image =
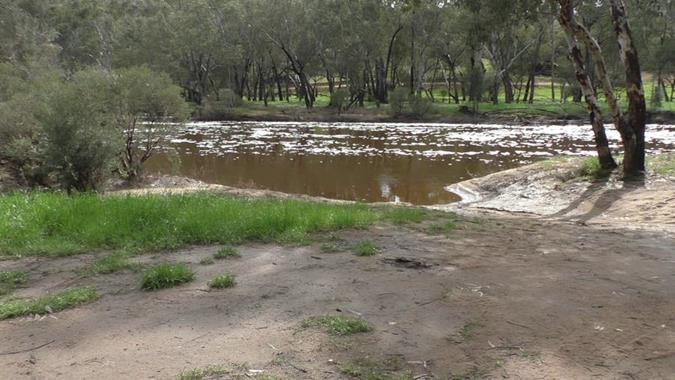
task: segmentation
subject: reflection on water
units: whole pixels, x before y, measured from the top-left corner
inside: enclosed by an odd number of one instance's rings
[[[432,204],[456,201],[457,196],[444,190],[445,186],[465,179],[519,166],[554,155],[593,155],[592,132],[589,126],[513,126],[491,125],[411,124],[248,122],[224,122],[220,123],[191,123],[170,132],[170,146],[150,160],[147,167],[150,172],[188,176],[208,182],[240,187],[269,189],[283,192],[371,202],[410,202],[416,204]],[[651,152],[675,150],[675,126],[649,125],[647,139]],[[617,149],[620,136],[610,129],[609,137]],[[178,165],[168,152],[170,147],[179,157]]]

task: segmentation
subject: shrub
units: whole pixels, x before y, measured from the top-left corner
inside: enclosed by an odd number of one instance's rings
[[[394,116],[398,116],[404,114],[409,99],[410,89],[403,87],[398,87],[389,93],[389,99],[390,111]]]
[[[196,275],[185,264],[162,264],[146,271],[143,276],[141,288],[145,290],[157,290],[172,287],[189,282],[193,281]]]
[[[330,106],[337,109],[338,113],[342,112],[342,111],[346,110],[350,96],[349,91],[345,89],[336,89],[330,96]]]
[[[220,89],[216,98],[212,96],[205,99],[204,104],[200,111],[200,118],[206,120],[221,120],[226,118],[233,110],[233,109],[242,105],[242,99],[232,89]]]
[[[235,278],[233,275],[226,274],[217,277],[210,281],[208,284],[210,288],[220,289],[233,287],[236,283]]]
[[[104,73],[94,70],[76,73],[71,81],[60,83],[48,97],[46,111],[38,113],[38,119],[44,128],[45,134],[45,160],[55,172],[62,187],[68,191],[73,190],[84,191],[95,190],[112,171],[114,160],[120,149],[120,138],[117,131],[113,128],[108,103],[105,94],[109,93],[109,83]]]
[[[418,118],[422,118],[428,114],[431,109],[432,104],[431,100],[420,95],[414,95],[409,98],[410,109],[412,115]]]
[[[187,118],[189,114],[187,104],[181,96],[181,88],[173,83],[171,78],[167,74],[155,72],[145,66],[117,70],[113,72],[112,77],[111,90],[108,97],[109,107],[119,133],[124,135],[126,149],[121,149],[121,173],[129,180],[133,180],[141,174],[143,165],[151,156],[161,142],[166,128],[173,122],[181,122]]]

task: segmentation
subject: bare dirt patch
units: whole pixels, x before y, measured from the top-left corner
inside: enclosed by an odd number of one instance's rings
[[[365,362],[379,376],[409,375],[416,379],[481,378],[568,379],[572,378],[669,379],[675,371],[675,241],[659,232],[601,229],[564,221],[491,216],[459,222],[457,230],[446,231],[430,228],[437,220],[405,227],[384,225],[361,231],[347,231],[318,238],[312,245],[301,247],[255,244],[239,247],[240,257],[201,266],[200,262],[216,253],[221,247],[202,247],[135,257],[138,263],[183,262],[197,272],[194,283],[155,292],[140,291],[140,274],[130,270],[108,275],[89,276],[84,271],[99,255],[52,259],[31,258],[0,262],[0,270],[27,270],[31,287],[17,290],[17,296],[32,296],[73,286],[94,285],[102,296],[98,302],[44,317],[0,321],[0,378],[100,378],[175,378],[183,371],[220,365],[236,370],[213,378],[254,378],[262,374],[282,379],[346,379]],[[335,338],[318,329],[300,328],[305,318],[327,314],[364,318],[374,331]],[[348,250],[352,243],[367,239],[380,248],[377,255],[360,258]],[[207,282],[224,273],[236,275],[237,285],[231,289],[209,290]],[[329,241],[337,252],[323,253],[321,247]]]

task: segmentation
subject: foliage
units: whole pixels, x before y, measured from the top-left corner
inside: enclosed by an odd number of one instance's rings
[[[221,366],[209,366],[204,368],[194,369],[187,371],[182,372],[178,377],[179,380],[200,380],[217,376],[221,376],[226,375],[232,371],[228,368]]]
[[[431,109],[432,104],[431,100],[420,95],[415,95],[410,97],[409,102],[411,114],[416,117],[422,119],[428,114]]]
[[[379,248],[373,243],[367,240],[363,240],[355,244],[352,249],[357,256],[367,257],[368,256],[373,256],[379,253]]]
[[[331,335],[340,336],[352,335],[352,334],[368,332],[372,331],[372,327],[365,321],[363,319],[332,315],[321,315],[323,316],[311,317],[303,321],[302,326],[303,328],[314,327],[318,327],[325,328]]]
[[[0,297],[10,293],[18,286],[25,284],[27,280],[25,272],[15,271],[0,271]]]
[[[124,135],[124,146],[121,150],[121,173],[128,179],[133,180],[141,174],[142,166],[150,157],[162,141],[166,129],[173,122],[182,122],[189,114],[187,105],[180,95],[181,91],[166,74],[154,72],[146,66],[121,69],[114,71],[111,76],[111,85],[110,92],[106,96],[107,101],[113,106],[107,111],[113,113],[113,121],[119,133]]]
[[[71,308],[97,300],[99,297],[95,289],[90,287],[84,287],[82,288],[74,288],[35,299],[23,300],[25,299],[13,300],[0,304],[0,320],[34,314],[43,314],[61,311],[66,309]]]
[[[406,108],[408,103],[410,90],[406,88],[402,87],[398,87],[389,93],[389,105],[391,113],[395,116],[399,116],[405,113]]]
[[[330,96],[330,106],[336,109],[339,113],[345,110],[348,105],[349,100],[350,96],[349,91],[345,89],[338,89],[333,92]]]
[[[226,274],[225,275],[221,275],[215,278],[208,283],[209,287],[212,288],[218,289],[229,288],[234,287],[236,283],[234,275]]]
[[[193,281],[195,277],[194,272],[184,264],[160,264],[144,272],[141,284],[142,289],[150,291],[173,287],[189,282]]]
[[[116,130],[112,127],[113,121],[108,110],[108,100],[106,95],[111,88],[105,72],[93,69],[76,73],[70,81],[63,81],[57,84],[46,100],[46,110],[36,116],[44,129],[45,139],[45,161],[49,168],[54,171],[61,186],[67,190],[88,191],[96,189],[111,173],[120,144],[120,139]]]
[[[310,233],[368,226],[378,219],[377,213],[362,205],[342,205],[285,200],[248,200],[204,194],[128,197],[85,195],[68,196],[57,193],[33,193],[0,196],[0,256],[47,255],[68,255],[99,249],[112,249],[135,248],[142,250],[174,249],[189,244],[234,244],[247,241],[301,241]]]
[[[139,265],[130,262],[127,255],[123,253],[116,253],[102,258],[97,260],[91,265],[90,270],[92,273],[99,274],[108,274],[115,273],[120,271],[139,268]]]
[[[236,258],[241,256],[237,249],[233,247],[229,246],[224,246],[226,247],[222,247],[214,256],[214,259],[220,260],[230,258]]]

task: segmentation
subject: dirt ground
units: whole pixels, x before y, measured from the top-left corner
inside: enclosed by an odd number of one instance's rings
[[[675,379],[675,187],[670,179],[650,178],[644,186],[620,186],[615,183],[571,180],[568,170],[530,167],[460,184],[468,202],[457,206],[440,207],[462,212],[456,229],[449,231],[440,228],[451,216],[442,213],[420,224],[401,226],[381,224],[366,230],[347,231],[317,236],[312,244],[302,247],[255,244],[240,246],[241,258],[199,264],[218,250],[219,246],[199,247],[135,257],[139,263],[186,262],[196,271],[197,280],[187,285],[155,292],[140,291],[140,272],[129,271],[97,276],[87,275],[85,269],[105,252],[59,259],[31,258],[0,262],[0,270],[27,270],[30,287],[19,289],[16,295],[30,297],[74,286],[94,285],[103,297],[94,303],[54,314],[0,321],[0,379],[145,379],[175,379],[184,371],[222,365],[232,372],[207,378],[222,379],[351,379],[342,369],[360,367],[363,379]],[[318,329],[300,327],[306,318],[326,314],[362,317],[374,327],[372,332],[335,338]],[[209,290],[207,282],[221,273],[236,274],[237,286],[226,290]],[[374,257],[356,257],[349,248],[360,240],[371,240],[381,249]],[[203,184],[168,179],[156,186],[229,192],[233,189],[211,188]],[[340,251],[325,254],[320,247],[328,241]]]

